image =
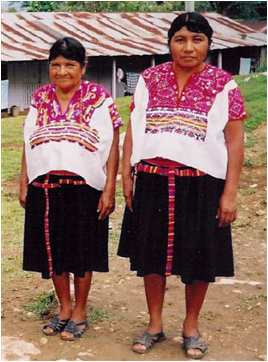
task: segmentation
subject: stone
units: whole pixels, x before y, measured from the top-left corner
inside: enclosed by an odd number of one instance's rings
[[[45,337],[42,337],[40,340],[40,344],[43,345],[45,345],[48,341],[49,340]]]

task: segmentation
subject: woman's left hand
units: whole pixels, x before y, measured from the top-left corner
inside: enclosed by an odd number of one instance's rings
[[[115,205],[115,192],[113,191],[108,191],[104,190],[101,195],[99,201],[97,211],[99,212],[99,216],[98,219],[101,220],[105,219],[108,216],[114,211]]]
[[[235,221],[237,216],[237,204],[236,197],[226,194],[223,193],[220,199],[219,207],[218,209],[216,218],[219,220],[219,227],[223,227],[228,225]]]

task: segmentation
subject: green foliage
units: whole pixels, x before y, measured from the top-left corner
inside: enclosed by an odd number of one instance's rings
[[[53,290],[50,292],[44,292],[39,295],[35,297],[33,301],[24,306],[25,310],[34,313],[36,317],[41,318],[46,315],[48,315],[51,311],[51,310],[55,308],[57,304],[57,301]]]
[[[216,12],[232,18],[243,19],[266,19],[267,6],[265,1],[233,1],[235,2],[229,1],[195,1],[195,7],[196,11],[205,12],[203,11],[212,12]]]
[[[67,12],[67,11],[74,12],[80,11],[95,12],[161,12],[184,11],[185,7],[185,1],[24,1],[23,4],[26,10],[32,12],[54,12],[58,11]],[[250,19],[266,19],[266,1],[237,1],[233,2],[229,1],[195,1],[195,10],[201,12],[216,12],[233,18]]]
[[[184,1],[166,1],[168,2],[160,1],[47,1],[49,2],[41,1],[25,1],[24,5],[27,11],[36,12],[45,12],[68,11],[75,12],[79,11],[96,12],[159,12],[159,11],[163,12],[183,10],[184,8]]]
[[[24,1],[23,4],[23,6],[27,11],[32,12],[55,12],[60,10],[60,7],[62,2],[54,1]]]

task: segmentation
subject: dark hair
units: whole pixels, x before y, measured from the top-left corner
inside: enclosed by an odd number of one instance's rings
[[[65,58],[69,59],[74,60],[80,63],[81,67],[83,67],[86,63],[86,51],[83,45],[77,40],[73,38],[69,37],[65,37],[60,39],[59,39],[53,44],[51,48],[50,48],[48,61],[50,62],[59,56],[63,56]]]
[[[200,14],[196,12],[186,12],[176,17],[173,21],[168,32],[168,45],[170,45],[171,39],[175,33],[185,26],[189,31],[197,33],[202,33],[206,35],[209,41],[209,45],[211,44],[213,31],[206,18]]]

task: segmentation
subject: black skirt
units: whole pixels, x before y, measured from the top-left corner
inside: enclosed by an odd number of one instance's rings
[[[42,278],[48,278],[55,274],[59,275],[65,272],[72,272],[76,276],[83,277],[85,272],[90,271],[108,272],[108,218],[102,221],[98,220],[97,207],[101,192],[91,187],[79,176],[69,176],[49,175],[49,181],[46,175],[41,175],[29,185],[26,202],[25,217],[23,262],[23,269],[27,271],[34,271],[42,273]]]
[[[198,280],[208,282],[214,282],[216,276],[234,276],[231,227],[218,227],[218,221],[216,215],[224,185],[224,180],[218,179],[208,175],[198,176],[199,177],[175,176],[174,188],[175,192],[174,213],[174,232],[172,256],[171,274],[180,275],[183,283],[190,284]],[[133,200],[133,214],[127,207],[125,210],[118,251],[118,256],[129,257],[131,270],[137,271],[137,276],[143,276],[154,273],[161,275],[165,275],[168,258],[169,218],[169,192],[168,177],[157,174],[139,172],[137,175],[135,193]]]

